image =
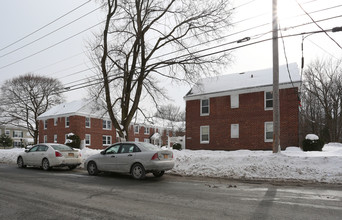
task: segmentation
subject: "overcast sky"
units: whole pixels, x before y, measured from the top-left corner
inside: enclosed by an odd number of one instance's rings
[[[91,41],[94,32],[98,32],[102,26],[98,24],[104,19],[102,10],[94,10],[100,6],[94,1],[89,2],[85,0],[32,0],[28,1],[18,0],[2,0],[0,10],[0,24],[1,28],[0,43],[0,84],[6,80],[29,72],[58,78],[66,87],[70,87],[81,82],[94,74],[90,69],[92,65],[85,54],[88,50],[87,42]],[[236,7],[232,19],[233,26],[228,32],[225,42],[236,41],[245,37],[252,37],[248,43],[270,38],[271,22],[272,0],[236,0],[232,2],[232,7]],[[224,70],[222,70],[222,74],[255,70],[272,67],[272,44],[270,40],[264,43],[233,50],[233,63]],[[316,24],[304,25],[313,21],[299,8],[295,0],[278,0],[279,4],[280,27],[289,29],[282,32],[283,36],[320,30]],[[317,23],[324,29],[330,29],[337,26],[342,26],[342,0],[298,0],[315,21],[326,19],[328,20]],[[342,58],[342,49],[322,32],[309,36],[304,41],[304,53],[306,65],[316,58],[330,58],[335,59]],[[302,35],[285,39],[285,48],[289,63],[297,62],[300,67]],[[188,85],[172,84],[164,80],[163,85],[169,92],[169,96],[173,99],[172,103],[184,107],[183,97],[190,88]],[[87,96],[84,89],[66,93],[67,101],[76,100]],[[283,44],[279,39],[279,48],[280,64],[285,64]],[[342,32],[329,34],[342,47]],[[55,22],[34,33],[32,33],[74,9],[76,10]],[[56,32],[55,30],[79,18],[80,19]],[[226,46],[221,49],[245,45],[243,43]],[[288,28],[298,25],[302,26],[295,28]],[[90,14],[81,18],[80,17],[90,12]]]

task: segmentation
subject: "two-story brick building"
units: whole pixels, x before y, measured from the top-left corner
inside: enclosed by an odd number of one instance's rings
[[[186,102],[186,144],[188,149],[232,150],[247,149],[272,150],[273,134],[273,69],[263,70],[232,74],[202,79],[189,91],[184,98]],[[298,68],[296,64],[289,64],[289,74],[286,66],[281,66],[279,70],[280,106],[280,142],[282,150],[288,146],[299,146],[299,109],[298,89],[301,82]]]
[[[100,149],[119,141],[119,140],[116,130],[113,126],[109,117],[105,112],[105,110],[98,105],[94,105],[93,101],[85,100],[79,100],[59,105],[52,108],[40,116],[39,117],[39,143],[65,143],[68,134],[72,133],[78,135],[80,139],[85,141],[85,147]],[[129,141],[140,141],[151,142],[158,145],[166,145],[167,136],[172,136],[172,130],[167,126],[163,127],[158,119],[154,119],[159,123],[147,123],[143,122],[137,123],[132,123],[129,129]]]

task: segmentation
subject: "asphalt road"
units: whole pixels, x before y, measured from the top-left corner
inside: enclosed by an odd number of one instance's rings
[[[190,219],[317,219],[341,219],[342,213],[342,186],[330,185],[291,184],[249,183],[221,179],[193,178],[165,175],[161,178],[148,177],[143,181],[134,180],[130,176],[114,174],[103,174],[99,176],[88,176],[85,170],[79,169],[72,171],[61,169],[46,172],[36,168],[20,169],[12,165],[0,164],[0,219],[32,219],[36,220],[43,219]]]

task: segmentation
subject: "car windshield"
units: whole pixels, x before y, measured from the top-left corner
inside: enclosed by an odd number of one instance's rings
[[[140,145],[142,145],[145,149],[150,150],[156,151],[154,150],[160,150],[160,148],[156,146],[146,142],[141,142]]]
[[[65,151],[74,150],[72,148],[66,145],[59,144],[57,145],[56,143],[55,145],[51,145],[51,146],[54,150],[58,150],[62,151],[67,150]]]

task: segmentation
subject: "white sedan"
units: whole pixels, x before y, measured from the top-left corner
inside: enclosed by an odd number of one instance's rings
[[[81,164],[81,155],[79,151],[72,148],[66,145],[53,143],[41,143],[43,144],[38,144],[34,146],[28,150],[25,150],[25,152],[20,154],[17,159],[17,164],[19,168],[24,168],[27,166],[34,166],[41,167],[45,170],[49,170],[53,167],[63,167],[67,166],[70,169],[74,169]]]
[[[107,148],[100,153],[92,156],[88,158],[85,162],[84,166],[87,170],[90,175],[97,175],[99,172],[104,171],[127,173],[131,174],[135,179],[143,179],[146,173],[152,173],[156,177],[161,177],[166,170],[170,170],[174,167],[174,163],[173,152],[169,150],[161,150],[160,148],[148,143],[142,142],[126,142],[115,144]]]

